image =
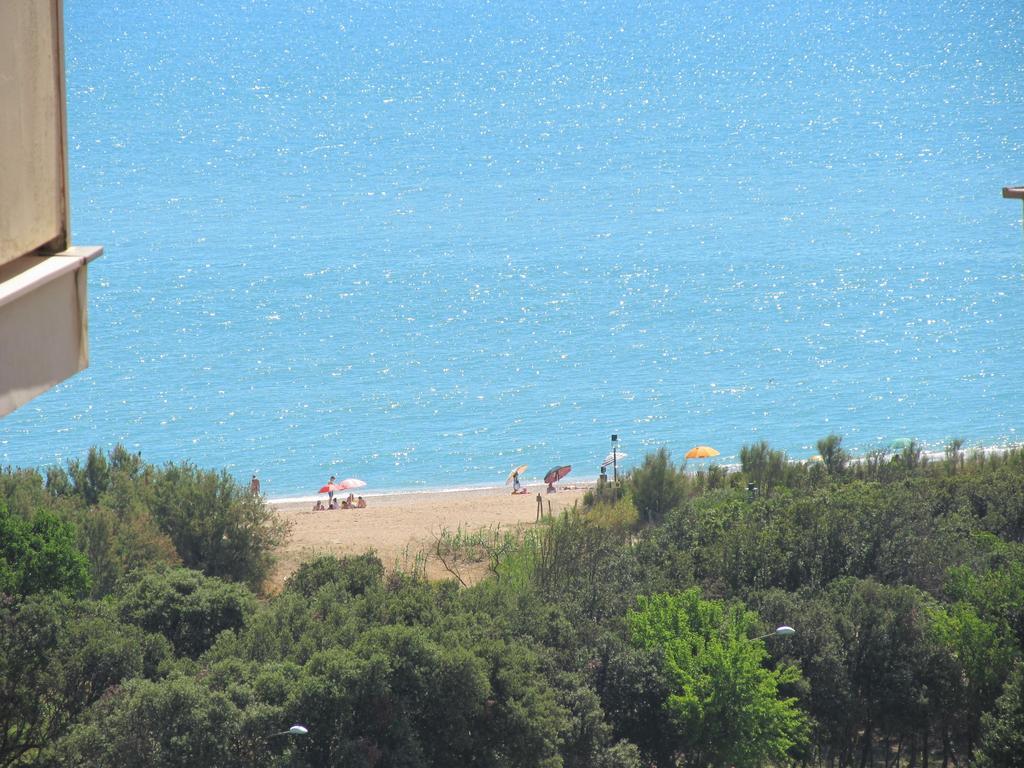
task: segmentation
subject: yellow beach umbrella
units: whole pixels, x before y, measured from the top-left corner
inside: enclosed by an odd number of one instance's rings
[[[525,464],[517,467],[512,470],[508,476],[505,482],[506,485],[511,484],[514,478],[517,474],[520,475],[529,467]]]
[[[686,453],[684,458],[689,459],[701,459],[713,457],[719,455],[719,451],[709,446],[699,445],[691,449]]]

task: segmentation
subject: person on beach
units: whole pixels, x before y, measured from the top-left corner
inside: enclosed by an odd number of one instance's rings
[[[329,504],[328,509],[333,510],[337,510],[339,507],[338,499],[331,499],[330,503]]]
[[[551,493],[556,492],[557,489],[555,487],[553,482],[552,482],[548,484],[547,489],[547,493]]]
[[[260,481],[254,473],[251,479],[249,491],[254,496],[260,496]]]
[[[348,505],[348,508],[355,508],[355,494],[350,493],[346,500],[345,500]]]
[[[341,508],[344,509],[351,509],[352,505],[348,499],[346,499],[341,502]]]
[[[333,501],[334,497],[334,493],[333,489],[328,489],[328,496],[330,501]],[[333,475],[329,477],[328,486],[333,486],[336,478]]]
[[[367,507],[367,503],[363,497],[359,496],[356,503],[356,507],[361,509]]]
[[[535,522],[539,522],[543,515],[543,499],[542,495],[538,491],[536,498],[537,507],[536,516]]]
[[[312,511],[323,511],[325,508],[322,500],[318,499],[314,505]]]
[[[518,471],[513,473],[513,489],[512,493],[516,494],[520,493],[521,489],[521,485]]]

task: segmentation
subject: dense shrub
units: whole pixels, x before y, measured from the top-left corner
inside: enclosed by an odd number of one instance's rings
[[[664,448],[660,448],[656,453],[647,455],[641,466],[633,470],[629,477],[634,503],[641,519],[645,522],[654,523],[660,522],[669,512],[677,507],[684,499],[684,479],[671,463],[669,452]]]
[[[324,586],[330,584],[339,585],[342,590],[350,595],[362,595],[369,589],[381,585],[385,569],[379,558],[372,551],[361,555],[337,557],[332,555],[322,555],[302,563],[286,582],[286,589],[310,597],[314,595]]]
[[[72,595],[83,595],[89,587],[88,560],[75,544],[74,528],[49,511],[39,510],[24,519],[8,511],[5,501],[0,498],[0,593],[23,596],[39,592],[56,591]]]
[[[640,469],[562,516],[496,541],[490,553],[493,576],[471,588],[384,569],[374,555],[317,558],[299,568],[279,595],[259,601],[245,587],[265,572],[280,528],[264,506],[248,506],[229,477],[183,465],[152,466],[120,449],[63,470],[0,472],[0,490],[20,531],[43,509],[66,543],[70,524],[88,556],[96,596],[116,588],[105,601],[75,600],[57,593],[7,599],[0,606],[1,764],[297,766],[532,765],[605,768],[693,764],[875,766],[942,764],[1012,765],[1019,748],[1021,646],[1024,641],[1024,546],[1019,541],[1024,452],[966,456],[954,445],[941,460],[882,451],[854,462],[831,435],[821,462],[785,463],[764,443],[752,447],[742,472],[715,466],[692,476],[672,467],[666,450],[647,458]],[[167,561],[191,562],[206,572],[154,567]],[[296,721],[311,728],[308,739],[283,734]],[[797,627],[790,638],[771,634],[782,623]],[[755,482],[763,493],[748,495],[745,483]]]
[[[75,603],[56,593],[32,596],[22,601],[0,600],[0,734],[0,765],[30,764],[40,748],[54,742],[98,701],[114,692],[126,680],[159,676],[165,670],[170,651],[169,644],[162,638],[147,634],[137,627],[122,624],[107,604],[95,602]]]
[[[274,549],[284,542],[289,527],[278,518],[262,497],[250,493],[224,472],[205,471],[186,463],[181,465],[169,464],[154,474],[151,510],[161,529],[170,537],[183,564],[211,576],[245,583],[257,590],[271,571]]]
[[[160,572],[141,572],[123,580],[114,596],[121,619],[146,631],[160,634],[167,638],[179,655],[195,659],[210,647],[221,631],[240,629],[255,609],[255,597],[243,586],[204,576],[198,572],[182,568],[175,568]]]

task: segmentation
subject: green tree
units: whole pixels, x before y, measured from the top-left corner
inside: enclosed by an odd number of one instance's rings
[[[221,768],[248,768],[253,762],[237,748],[243,734],[243,718],[241,710],[226,693],[214,691],[190,678],[180,677],[158,682],[137,679],[130,681],[115,694],[99,702],[86,717],[50,750],[50,758],[54,766],[89,766],[96,768],[193,768],[197,766],[217,766]]]
[[[994,710],[982,716],[982,735],[980,747],[973,765],[977,768],[1024,768],[1024,663],[1018,662],[1008,677],[1003,690],[996,703]]]
[[[900,461],[906,470],[912,473],[927,462],[926,457],[923,456],[923,452],[916,440],[912,440],[906,445],[905,445],[898,456]]]
[[[35,753],[46,744],[51,734],[48,698],[44,692],[53,688],[50,676],[50,665],[56,656],[55,651],[59,644],[61,623],[68,609],[68,600],[56,594],[35,596],[18,604],[11,598],[0,598],[0,734],[0,766],[15,765],[25,755]]]
[[[636,647],[615,635],[606,635],[599,646],[595,668],[595,688],[600,696],[602,708],[612,726],[615,738],[626,740],[636,745],[646,759],[646,764],[671,765],[677,746],[664,736],[673,728],[670,712],[664,705],[672,690],[672,681],[662,661],[662,649]]]
[[[101,496],[106,490],[110,481],[110,468],[106,457],[100,449],[94,446],[90,448],[84,466],[79,459],[71,459],[68,464],[68,472],[70,476],[74,492],[80,496],[87,505],[93,505],[98,503]]]
[[[833,433],[817,441],[817,448],[828,474],[833,477],[842,475],[849,460],[849,454],[841,447],[842,437]]]
[[[962,449],[964,444],[964,439],[960,438],[952,438],[945,448],[945,461],[948,473],[953,474],[963,469],[964,463],[964,453]]]
[[[207,575],[245,583],[257,591],[271,571],[274,550],[286,540],[289,527],[266,502],[264,497],[251,494],[225,472],[204,471],[186,463],[180,465],[170,464],[155,474],[152,511],[162,530],[169,535],[184,565],[202,571]]]
[[[533,570],[533,580],[543,598],[557,604],[575,621],[600,622],[611,616],[622,616],[631,602],[639,576],[635,555],[627,544],[627,530],[616,526],[599,525],[593,512],[584,515],[575,508],[566,511],[541,531],[540,553]]]
[[[74,603],[56,593],[31,596],[19,604],[9,600],[0,604],[0,735],[0,767],[27,761],[57,739],[93,704],[109,694],[129,678],[158,675],[170,653],[170,646],[165,640],[120,623],[108,606],[100,603]]]
[[[685,766],[759,766],[769,760],[785,760],[790,750],[806,742],[809,723],[792,698],[779,698],[779,686],[793,682],[800,676],[795,668],[784,665],[772,670],[764,666],[766,655],[763,641],[751,638],[759,623],[755,615],[736,603],[702,600],[698,588],[674,595],[663,594],[639,598],[638,609],[627,614],[631,638],[639,647],[661,649],[665,666],[672,680],[672,690],[665,704],[671,715],[672,729],[666,735]]]
[[[182,568],[173,568],[163,572],[144,572],[132,575],[121,583],[115,597],[121,620],[140,627],[148,632],[159,633],[170,641],[179,655],[196,658],[211,646],[219,633],[225,630],[238,630],[255,609],[255,597],[244,586],[206,577],[198,572]]]
[[[472,637],[475,633],[441,633],[434,638],[426,627],[387,626],[370,628],[349,647],[334,646],[314,654],[305,666],[289,709],[303,717],[311,732],[324,735],[298,745],[302,764],[313,766],[347,764],[397,766],[506,765],[562,766],[558,751],[570,729],[569,711],[559,700],[544,667],[544,652],[516,639]]]
[[[62,521],[51,512],[40,510],[27,519],[10,514],[4,501],[0,498],[0,593],[24,595],[53,590],[72,595],[84,594],[89,588],[88,560],[75,544],[75,533],[72,525]]]
[[[1018,648],[1024,649],[1024,545],[1006,542],[991,534],[983,533],[974,537],[975,545],[982,553],[970,562],[949,568],[945,590],[950,599],[968,602],[975,608],[980,616],[995,622],[1015,638]]]
[[[117,496],[124,479],[118,475],[113,482],[113,488],[100,504],[81,511],[76,518],[79,544],[87,554],[92,585],[91,596],[98,598],[110,593],[120,578],[134,570],[179,565],[180,561],[171,539],[160,530],[147,508],[134,505],[121,506]]]
[[[68,473],[62,468],[58,466],[47,467],[45,485],[46,490],[52,497],[58,497],[70,495],[73,491],[71,482]]]
[[[756,485],[760,493],[765,496],[769,496],[776,485],[782,482],[786,472],[787,460],[785,452],[772,450],[767,442],[763,440],[751,445],[744,445],[740,450],[741,470],[748,480]]]
[[[343,590],[352,596],[361,595],[370,589],[381,586],[384,573],[383,563],[372,551],[361,555],[337,557],[333,555],[322,555],[302,563],[296,571],[287,579],[285,588],[311,598],[323,587],[329,584],[340,585]]]
[[[660,522],[666,514],[680,504],[684,497],[684,486],[679,474],[671,463],[669,452],[663,446],[655,453],[646,455],[643,464],[631,472],[629,480],[632,491],[634,503],[642,521],[650,523]]]
[[[8,468],[0,468],[0,502],[5,502],[12,515],[28,519],[35,511],[47,508],[48,497],[44,489],[41,475],[34,469]]]
[[[991,709],[1017,655],[1015,647],[1002,637],[996,624],[982,620],[970,605],[960,602],[947,607],[929,609],[930,620],[929,633],[934,646],[933,656],[938,673],[946,683],[932,705],[933,712],[943,714],[942,726],[944,739],[952,739],[960,745],[960,752],[969,756],[977,743],[982,713]]]

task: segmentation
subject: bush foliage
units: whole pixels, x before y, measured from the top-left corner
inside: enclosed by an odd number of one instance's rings
[[[577,767],[824,765],[832,766],[1019,765],[1024,631],[1024,453],[966,454],[957,440],[937,459],[915,445],[854,460],[832,434],[820,442],[822,462],[792,462],[763,443],[744,447],[739,471],[714,466],[691,474],[660,450],[620,482],[594,489],[582,506],[486,546],[491,576],[475,586],[425,581],[418,573],[387,572],[375,555],[314,558],[298,568],[278,595],[256,595],[286,530],[265,505],[222,474],[184,464],[155,467],[121,448],[55,469],[0,471],[0,522],[4,533],[0,580],[0,766],[278,766],[554,766]],[[791,638],[771,633],[781,623],[797,627]],[[308,726],[307,737],[285,733],[294,722]]]

